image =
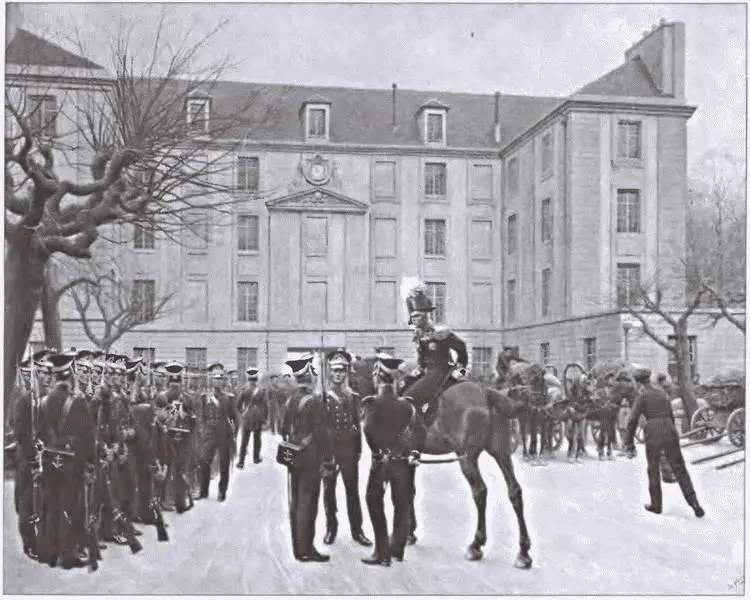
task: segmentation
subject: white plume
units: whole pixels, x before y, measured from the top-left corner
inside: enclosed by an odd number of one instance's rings
[[[405,302],[410,293],[415,287],[420,286],[424,286],[423,282],[417,277],[403,277],[401,282],[400,293],[401,298],[403,302]]]

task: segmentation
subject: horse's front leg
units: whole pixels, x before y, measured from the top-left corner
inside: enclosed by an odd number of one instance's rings
[[[497,452],[490,452],[498,464],[503,474],[508,490],[508,495],[516,515],[519,528],[519,552],[513,563],[516,568],[529,569],[532,565],[532,559],[529,553],[531,545],[524,514],[522,490],[514,472],[511,456]]]
[[[480,560],[483,556],[483,547],[486,543],[487,538],[486,529],[486,512],[487,488],[479,470],[478,463],[478,454],[472,454],[464,457],[459,460],[462,472],[464,476],[470,485],[477,510],[477,527],[473,541],[469,546],[465,555],[468,560]]]

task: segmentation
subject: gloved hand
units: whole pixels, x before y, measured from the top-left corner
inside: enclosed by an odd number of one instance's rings
[[[451,373],[451,377],[455,380],[459,380],[464,379],[468,375],[468,371],[465,367],[461,365],[457,365],[457,367],[453,369]]]
[[[414,378],[418,378],[421,377],[423,373],[422,369],[418,367],[412,371],[410,375]]]
[[[383,451],[379,451],[372,454],[372,459],[374,463],[380,464],[384,462],[386,458],[385,454]]]
[[[409,453],[408,464],[410,466],[417,467],[420,463],[420,457],[421,455],[419,451],[412,451]]]

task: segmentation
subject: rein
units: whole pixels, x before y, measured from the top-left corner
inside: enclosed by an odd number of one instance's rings
[[[460,460],[466,457],[465,453],[457,456],[456,457],[443,459],[419,459],[420,464],[443,464],[452,463]]]

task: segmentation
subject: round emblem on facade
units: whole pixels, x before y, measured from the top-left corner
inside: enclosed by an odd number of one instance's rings
[[[315,157],[307,161],[303,170],[306,180],[310,183],[317,186],[324,185],[329,181],[331,169],[330,168],[330,162],[319,155],[316,155]]]

